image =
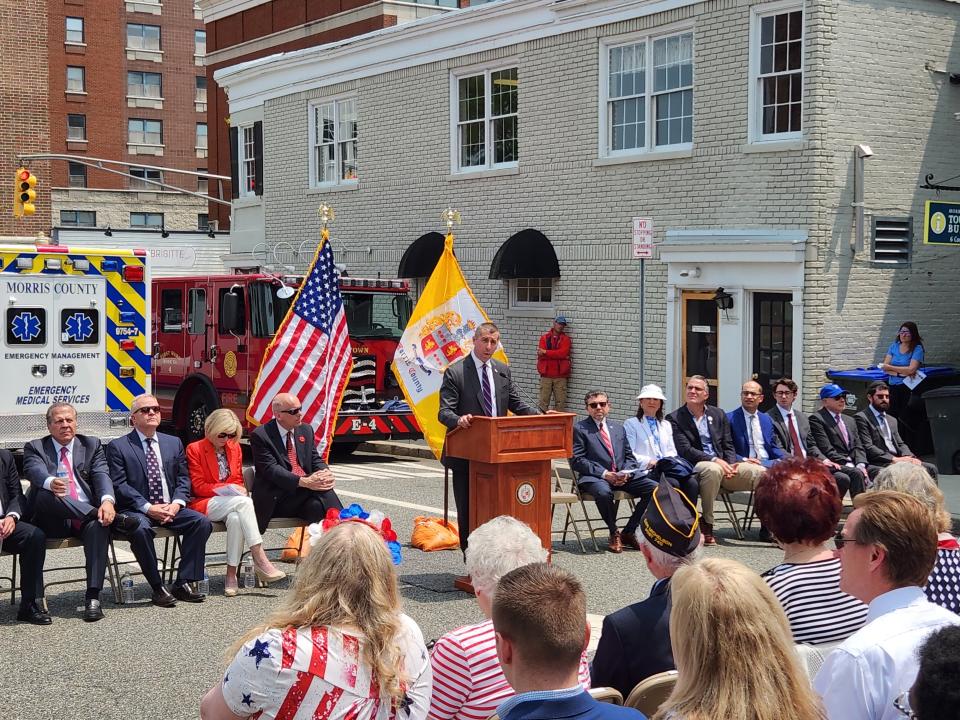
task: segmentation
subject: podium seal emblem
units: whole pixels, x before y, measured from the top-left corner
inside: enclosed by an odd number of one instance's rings
[[[517,487],[516,496],[519,503],[523,505],[527,505],[531,503],[535,496],[535,490],[533,485],[528,482],[524,482]]]

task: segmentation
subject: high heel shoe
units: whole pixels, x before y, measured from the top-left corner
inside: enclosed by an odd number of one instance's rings
[[[283,579],[287,576],[284,571],[275,568],[273,573],[268,573],[264,571],[259,567],[255,566],[255,572],[257,577],[262,583],[269,584]]]
[[[225,585],[224,592],[224,597],[234,597],[238,595],[238,586]]]

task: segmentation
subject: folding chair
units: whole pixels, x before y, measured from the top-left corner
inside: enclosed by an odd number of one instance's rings
[[[623,696],[617,689],[609,687],[596,687],[589,690],[590,695],[599,702],[603,702],[622,706],[624,702]]]
[[[591,517],[586,508],[585,502],[595,500],[594,496],[580,491],[577,484],[578,474],[570,463],[572,478],[570,492],[577,495],[584,513],[584,521],[576,520],[568,513],[565,525],[563,538],[565,542],[568,525],[575,525],[582,522],[586,523],[595,547],[598,552],[600,551],[595,534],[597,530],[593,525],[593,521],[603,524],[603,520],[599,516]],[[626,500],[632,513],[635,508],[635,497],[625,491],[617,490],[614,493],[614,504],[615,516],[619,518],[619,509],[622,501]]]
[[[625,700],[624,705],[638,710],[648,717],[653,717],[659,708],[669,696],[677,680],[678,674],[677,670],[670,670],[653,675],[639,682],[631,691]]]
[[[580,498],[575,492],[563,492],[558,469],[554,466],[553,470],[554,478],[554,486],[551,495],[551,522],[552,534],[563,533],[562,542],[566,543],[566,533],[572,519],[571,506],[579,503],[586,518],[586,511]],[[559,505],[564,505],[566,513],[563,531],[552,528],[555,509]],[[576,521],[572,526],[581,551],[585,553],[585,549]],[[594,537],[595,549],[600,550],[596,546],[596,541]]]
[[[298,562],[302,555],[302,551],[306,536],[305,527],[310,524],[298,517],[281,517],[271,519],[267,525],[267,529],[282,529],[305,528],[301,533],[300,540],[297,550],[297,554]],[[252,492],[255,473],[255,468],[252,466],[245,466],[242,471],[244,484],[248,492]],[[286,549],[286,545],[280,547],[264,548],[264,552],[282,551]],[[258,576],[257,582],[259,587],[265,587],[266,583],[261,583]],[[241,557],[241,564],[244,557],[250,550],[245,550]]]
[[[743,540],[744,536],[743,527],[738,516],[732,500],[733,492],[721,488],[718,493],[717,497],[721,502],[723,506],[723,511],[727,516],[733,526],[738,540]],[[753,493],[751,489],[750,494],[750,498],[748,502],[748,511],[752,504]],[[745,517],[744,522],[747,522]]]
[[[176,565],[181,549],[179,535],[164,527],[159,526],[155,528],[155,539],[164,539],[163,555],[158,557],[161,580],[167,584],[172,584],[175,578]],[[111,533],[108,562],[108,581],[113,588],[115,602],[123,605],[123,600],[120,585],[120,564],[117,557],[114,541],[119,540],[130,541],[125,535],[117,535]],[[133,574],[142,575],[142,571],[139,567]]]

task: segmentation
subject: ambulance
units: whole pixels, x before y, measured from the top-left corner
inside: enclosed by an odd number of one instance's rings
[[[70,402],[78,412],[78,432],[100,437],[104,442],[129,432],[129,411],[134,397],[151,391],[150,277],[146,250],[108,249],[38,244],[34,245],[0,245],[0,283],[3,311],[0,347],[0,447],[19,450],[26,441],[48,435],[45,419],[46,407],[55,402]]]

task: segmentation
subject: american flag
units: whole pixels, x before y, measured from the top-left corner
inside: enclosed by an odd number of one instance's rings
[[[336,417],[352,367],[352,355],[343,304],[338,281],[339,277],[328,238],[324,232],[322,243],[289,311],[265,353],[247,412],[248,419],[258,425],[272,419],[271,401],[280,392],[296,394],[303,407],[303,421],[314,427],[318,453],[325,459],[328,454]]]

